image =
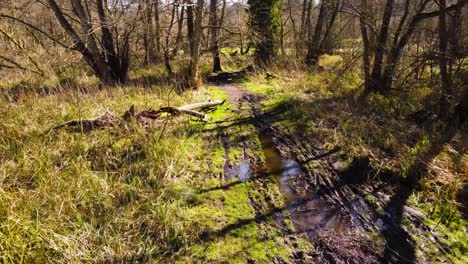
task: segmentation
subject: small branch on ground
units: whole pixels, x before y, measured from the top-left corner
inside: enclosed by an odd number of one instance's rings
[[[196,111],[196,109],[205,110],[224,104],[225,101],[218,100],[214,101],[211,101],[186,105],[179,107],[164,107],[157,110],[144,110],[137,113],[133,104],[120,118],[107,110],[105,113],[94,119],[84,120],[78,120],[70,121],[53,128],[56,129],[65,128],[78,129],[88,132],[95,129],[102,129],[107,127],[116,126],[120,124],[134,120],[139,124],[144,126],[148,126],[148,124],[160,118],[165,113],[176,116],[183,114],[193,116],[200,119],[201,121],[206,122],[209,120],[209,116],[203,113]]]

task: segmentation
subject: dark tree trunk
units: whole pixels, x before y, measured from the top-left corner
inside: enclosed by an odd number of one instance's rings
[[[332,33],[336,19],[340,10],[341,6],[341,0],[335,0],[332,11],[330,20],[329,21],[321,43],[320,50],[322,52],[330,52],[330,54],[333,50],[333,46]]]
[[[220,72],[222,71],[220,55],[219,50],[219,28],[220,26],[218,22],[218,17],[217,13],[218,5],[217,7],[218,1],[216,0],[210,0],[210,22],[212,39],[211,40],[211,48],[213,60],[213,72]]]
[[[363,0],[362,3],[362,13],[360,14],[359,21],[363,44],[363,61],[364,75],[364,79],[366,83],[370,81],[371,74],[370,71],[371,64],[370,51],[370,44],[367,27],[366,24],[368,8],[367,4],[367,0]]]
[[[341,4],[341,0],[337,0],[329,1],[322,0],[320,3],[320,7],[319,14],[315,28],[313,36],[309,36],[308,48],[306,57],[305,62],[307,65],[312,66],[317,65],[320,56],[326,51],[332,51],[331,35]],[[308,24],[311,26],[311,23]]]
[[[188,0],[187,3],[189,4],[187,7],[187,33],[189,45],[189,49],[191,53],[193,52],[194,44],[194,17],[193,4],[192,0]]]
[[[366,88],[367,92],[373,91],[377,91],[388,94],[390,87],[385,87],[389,84],[384,84],[383,72],[382,74],[384,59],[384,55],[387,49],[387,43],[389,35],[389,31],[390,23],[392,17],[395,0],[387,0],[386,2],[381,28],[377,42],[374,57],[374,67],[372,71],[371,77],[366,84]]]
[[[326,5],[323,0],[322,0],[320,4],[320,9],[318,18],[314,33],[308,44],[308,49],[305,62],[308,65],[316,65],[318,62],[318,58],[320,54],[321,38],[323,27],[325,22],[326,14],[327,10]]]
[[[144,5],[144,14],[145,30],[144,34],[145,58],[145,62],[146,64],[150,64],[156,62],[155,37],[154,38],[153,18],[152,20],[153,12],[153,5],[151,0],[145,0]]]
[[[160,4],[159,0],[155,0],[154,3],[154,11],[155,29],[155,33],[156,53],[156,57],[160,57],[161,55],[162,48],[161,47],[161,24],[159,10],[159,4]]]
[[[128,79],[129,59],[129,43],[128,36],[125,36],[123,39],[124,44],[120,55],[117,53],[117,49],[114,42],[114,37],[111,32],[108,21],[106,16],[105,11],[103,0],[97,0],[97,6],[98,12],[101,25],[100,25],[102,33],[102,41],[104,49],[104,53],[111,71],[112,75],[112,80],[116,80],[121,83],[125,83]]]
[[[109,68],[104,59],[97,51],[97,47],[90,42],[89,35],[87,38],[86,43],[82,40],[71,24],[70,24],[55,0],[48,0],[49,5],[56,17],[59,23],[67,34],[72,40],[74,44],[73,49],[81,53],[81,54],[90,67],[92,68],[96,76],[104,83],[112,83],[119,80],[114,80]],[[91,31],[89,34],[93,34]],[[90,44],[91,46],[86,45]]]
[[[171,13],[170,21],[165,40],[165,44],[163,45],[164,55],[164,63],[167,71],[170,76],[174,75],[173,74],[173,71],[170,62],[170,56],[169,52],[170,52],[169,48],[171,35],[173,26],[174,26],[174,22],[176,13],[177,6],[173,5]]]

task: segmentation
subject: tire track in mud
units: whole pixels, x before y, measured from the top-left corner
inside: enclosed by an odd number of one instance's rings
[[[331,164],[321,157],[325,155],[308,144],[304,143],[285,128],[277,125],[274,114],[262,112],[260,103],[263,98],[244,91],[233,85],[222,85],[217,88],[224,90],[229,97],[231,102],[237,107],[240,122],[255,126],[256,136],[260,139],[265,160],[257,157],[249,157],[251,172],[251,190],[250,201],[256,212],[256,222],[267,220],[282,229],[289,244],[293,249],[297,244],[295,240],[297,235],[306,235],[315,243],[323,231],[330,232],[349,233],[354,231],[355,227],[366,230],[370,229],[371,224],[369,220],[364,218],[361,213],[354,213],[359,209],[368,207],[364,204],[359,204],[363,199],[350,200],[346,198],[346,191],[337,187],[329,174],[334,175]],[[293,252],[291,257],[298,262],[308,262],[312,259],[316,259],[315,263],[320,263],[317,259],[317,255],[328,255],[333,259],[338,257],[336,252],[306,252],[298,250],[297,252]],[[307,167],[307,161],[314,159],[323,163],[323,170],[319,172]],[[221,137],[226,154],[230,151],[225,148],[233,147],[232,139],[225,135]],[[275,197],[268,186],[279,185],[280,197]],[[226,156],[225,174],[230,175],[229,169],[233,169],[231,161]],[[243,142],[244,149],[252,146],[251,138]],[[292,230],[286,224],[285,220],[290,220],[294,226]],[[372,261],[360,261],[364,263],[372,263]],[[327,246],[320,249],[325,250]],[[278,202],[278,198],[282,200]]]
[[[319,228],[323,226],[327,226],[328,222],[334,219],[336,214],[346,212],[350,217],[355,226],[365,230],[374,229],[372,222],[365,218],[362,213],[358,213],[355,211],[366,209],[366,214],[370,214],[366,204],[362,202],[364,199],[349,199],[348,196],[353,197],[356,195],[346,186],[339,186],[335,183],[337,175],[329,161],[322,158],[323,154],[308,144],[304,143],[285,128],[275,124],[275,116],[262,112],[260,102],[263,98],[243,91],[237,87],[232,85],[218,86],[227,93],[230,98],[234,98],[231,102],[237,102],[239,109],[244,103],[249,106],[251,114],[251,120],[249,121],[257,130],[257,135],[262,143],[264,150],[273,151],[278,152],[281,161],[275,160],[271,162],[276,163],[284,162],[293,164],[300,172],[296,173],[296,178],[290,180],[301,181],[306,186],[301,192],[294,190],[296,186],[291,186],[290,194],[283,193],[283,195],[290,195],[292,200],[284,208],[301,206],[308,203],[312,202],[315,207],[333,206],[332,210],[326,209],[326,217],[314,225]],[[285,172],[284,164],[266,164],[267,168],[262,168],[271,171],[262,171],[261,168],[259,173],[265,173],[276,174]],[[306,166],[309,160],[317,160],[323,163],[322,171],[314,170]],[[287,179],[282,185],[290,185]],[[281,168],[268,168],[272,166],[283,167]],[[316,215],[319,208],[314,208]],[[338,217],[345,218],[344,215]],[[311,208],[304,208],[308,210]]]
[[[372,252],[380,250],[370,245],[363,245],[372,241],[360,241],[353,237],[356,233],[376,233],[386,238],[391,237],[396,240],[408,240],[406,236],[391,230],[401,228],[394,225],[392,211],[379,212],[378,208],[384,208],[386,204],[383,193],[389,183],[378,181],[361,181],[363,173],[368,173],[359,162],[347,168],[340,168],[338,159],[330,153],[314,147],[314,143],[306,141],[290,132],[287,127],[280,124],[276,113],[263,113],[260,102],[265,98],[244,91],[235,85],[223,85],[218,87],[226,92],[233,104],[237,105],[240,112],[250,109],[250,116],[242,117],[245,122],[254,126],[257,131],[257,135],[262,143],[263,150],[271,148],[282,159],[281,172],[272,172],[269,164],[265,167],[258,169],[258,158],[250,157],[256,163],[250,163],[251,168],[256,168],[248,173],[255,173],[256,188],[260,190],[262,196],[269,198],[268,185],[272,178],[276,178],[285,201],[285,205],[281,208],[275,207],[273,203],[266,201],[255,201],[256,196],[251,196],[251,202],[260,217],[265,215],[275,218],[284,227],[284,219],[291,219],[297,233],[306,233],[322,252],[309,252],[292,255],[297,261],[302,262],[313,257],[316,263],[325,263],[352,259],[351,263],[362,263],[393,262],[388,259],[383,259],[382,252]],[[408,209],[407,216],[416,226],[419,232],[435,240],[434,244],[440,251],[448,251],[430,231],[429,227],[425,226],[420,218]],[[412,262],[417,260],[407,260],[392,249],[387,245],[385,250],[389,249],[396,258],[399,263]],[[283,176],[288,169],[284,163],[293,165],[300,172],[288,177]],[[258,177],[258,174],[268,174],[275,177]],[[245,161],[245,149],[252,146],[243,144]],[[414,247],[414,241],[405,241],[410,244]],[[331,236],[335,236],[333,241],[328,240]],[[285,193],[284,186],[290,188]],[[352,178],[348,182],[344,177]]]

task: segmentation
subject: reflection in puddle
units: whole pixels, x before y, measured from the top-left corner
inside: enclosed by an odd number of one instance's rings
[[[340,213],[340,208],[326,201],[319,198],[315,193],[308,191],[302,191],[296,192],[295,189],[303,189],[291,187],[292,180],[302,174],[300,165],[296,161],[289,159],[283,159],[274,147],[273,139],[271,135],[262,132],[259,136],[262,144],[262,148],[265,156],[265,169],[269,174],[273,176],[278,180],[280,191],[284,198],[284,203],[286,211],[277,215],[277,219],[281,221],[285,218],[289,217],[292,221],[297,232],[307,232],[312,233],[319,229],[333,230],[340,233],[346,231],[346,227],[345,223],[351,222]]]
[[[242,182],[244,182],[250,178],[252,173],[251,172],[250,166],[245,160],[241,160],[239,164],[237,165],[230,166],[230,167],[227,172],[226,177],[226,181],[228,181],[228,182],[232,179],[237,177]]]

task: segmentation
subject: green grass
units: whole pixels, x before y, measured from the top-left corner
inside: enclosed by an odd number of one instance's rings
[[[265,264],[276,258],[288,259],[292,250],[285,244],[281,230],[268,223],[249,222],[209,240],[200,240],[204,233],[213,234],[242,220],[255,218],[257,211],[250,203],[253,196],[263,199],[255,183],[246,182],[224,190],[217,190],[200,193],[200,190],[222,186],[227,183],[221,178],[224,165],[224,149],[217,136],[216,122],[234,122],[236,118],[251,113],[247,108],[239,113],[233,111],[235,106],[227,102],[209,114],[212,119],[206,124],[185,116],[169,119],[163,134],[162,127],[147,130],[135,124],[92,131],[88,133],[72,132],[65,129],[53,130],[55,126],[71,120],[93,118],[108,110],[120,116],[133,104],[137,110],[154,109],[168,105],[177,106],[188,103],[227,98],[224,92],[212,86],[177,95],[170,86],[154,86],[146,89],[139,87],[120,87],[101,90],[92,90],[87,93],[63,92],[55,95],[23,97],[17,103],[1,101],[0,110],[0,187],[0,262],[14,263],[71,262],[89,263],[113,261],[192,262],[216,262],[231,261],[243,263],[248,259]],[[250,137],[256,147],[248,148],[248,156],[262,155],[254,126],[247,124],[240,127],[235,126],[226,132],[234,141],[237,135]],[[237,163],[244,155],[240,145],[230,148],[229,158]],[[146,70],[134,71],[134,77],[147,76]],[[274,184],[268,188],[275,190]]]
[[[197,168],[205,166],[207,161],[199,153],[203,153],[204,140],[188,133],[192,121],[185,117],[170,120],[168,128],[161,137],[161,129],[146,131],[136,125],[125,128],[110,128],[85,134],[69,132],[65,130],[51,130],[52,127],[72,119],[91,118],[108,109],[120,115],[134,103],[137,109],[151,108],[155,109],[170,104],[175,106],[190,102],[217,99],[218,94],[210,95],[211,89],[205,89],[177,96],[167,87],[146,90],[136,88],[118,88],[78,95],[66,94],[26,99],[18,103],[1,102],[0,177],[0,259],[4,262],[38,262],[55,261],[90,262],[121,258],[130,259],[138,254],[149,257],[162,256],[165,251],[172,250],[178,240],[184,239],[187,223],[183,216],[191,198],[175,196],[181,183],[191,182]]]
[[[430,257],[437,257],[437,261],[451,259],[463,263],[468,248],[465,239],[460,235],[465,233],[468,221],[459,216],[455,194],[463,187],[468,162],[466,129],[457,132],[453,138],[444,142],[446,125],[436,121],[430,126],[418,126],[406,117],[425,106],[436,98],[437,92],[425,85],[429,82],[421,80],[416,87],[407,93],[387,96],[372,93],[365,101],[360,98],[362,81],[355,68],[345,69],[346,61],[339,57],[324,55],[320,59],[321,70],[313,73],[278,71],[279,78],[268,79],[264,77],[252,79],[243,84],[246,89],[266,97],[262,103],[265,110],[278,113],[278,123],[284,126],[290,131],[310,140],[325,151],[338,147],[342,149],[335,155],[350,161],[355,157],[369,156],[378,169],[390,171],[403,178],[408,177],[410,173],[422,173],[410,169],[431,152],[434,147],[442,146],[441,151],[425,164],[428,168],[421,177],[422,191],[416,193],[408,199],[411,206],[427,213],[428,217],[427,223],[431,228],[436,226],[437,234],[444,239],[444,244],[454,251],[442,254],[429,247],[420,246],[420,250]],[[427,211],[434,205],[454,213],[453,218],[438,223],[442,217],[439,213]],[[427,237],[419,237],[414,228],[407,226],[421,245],[428,245]],[[377,208],[380,214],[384,214],[383,208]],[[309,166],[315,167],[315,162],[311,161]],[[405,225],[410,222],[403,218]]]
[[[167,128],[145,129],[135,124],[82,133],[51,129],[70,120],[93,118],[108,110],[120,116],[133,104],[137,110],[183,105],[189,103],[228,98],[224,92],[212,86],[177,94],[172,86],[160,84],[147,87],[132,86],[96,89],[96,79],[89,77],[68,78],[76,71],[62,69],[55,79],[45,80],[36,86],[55,87],[65,81],[74,81],[73,87],[90,87],[85,94],[64,86],[58,93],[48,96],[30,94],[19,97],[17,102],[0,101],[0,263],[17,263],[69,262],[76,263],[116,262],[199,263],[245,262],[270,263],[275,260],[289,262],[293,250],[313,251],[314,245],[299,235],[293,248],[281,228],[274,225],[268,216],[265,221],[255,221],[255,217],[267,214],[271,208],[284,205],[275,180],[265,179],[263,185],[256,181],[235,184],[228,188],[220,188],[231,183],[222,178],[226,152],[220,139],[223,133],[231,143],[246,141],[246,152],[240,143],[231,144],[227,158],[234,163],[246,158],[250,162],[260,163],[264,159],[256,129],[250,124],[236,124],[237,120],[247,117],[251,111],[245,103],[241,109],[228,102],[209,113],[211,120],[206,123],[184,116],[167,119]],[[342,149],[337,154],[350,161],[354,156],[372,156],[373,163],[402,175],[416,161],[426,154],[430,146],[437,143],[443,126],[439,123],[429,128],[422,128],[405,119],[408,114],[420,108],[432,94],[430,87],[419,87],[402,96],[371,95],[366,102],[359,101],[361,78],[359,72],[343,68],[348,59],[329,55],[321,57],[321,71],[307,73],[286,71],[277,73],[282,77],[268,79],[264,76],[251,76],[238,85],[265,97],[261,104],[264,111],[276,111],[280,124],[314,142],[325,151],[338,146]],[[466,232],[467,221],[457,213],[454,193],[461,188],[468,157],[466,153],[466,134],[458,133],[429,164],[431,170],[421,181],[424,188],[409,199],[410,205],[428,214],[427,224],[443,237],[446,245],[455,250],[447,257],[462,260],[467,251]],[[145,81],[167,77],[162,65],[131,70],[131,80]],[[1,89],[8,90],[20,86],[28,90],[37,78],[17,79],[2,82]],[[249,54],[223,65],[229,70],[239,70],[251,60]],[[428,247],[426,253],[435,258],[445,258]],[[294,225],[286,220],[284,227],[293,233]],[[320,169],[320,163],[311,161],[308,167]],[[202,66],[202,74],[210,72],[208,63]],[[413,236],[424,245],[424,237]],[[222,132],[217,126],[227,126]]]

